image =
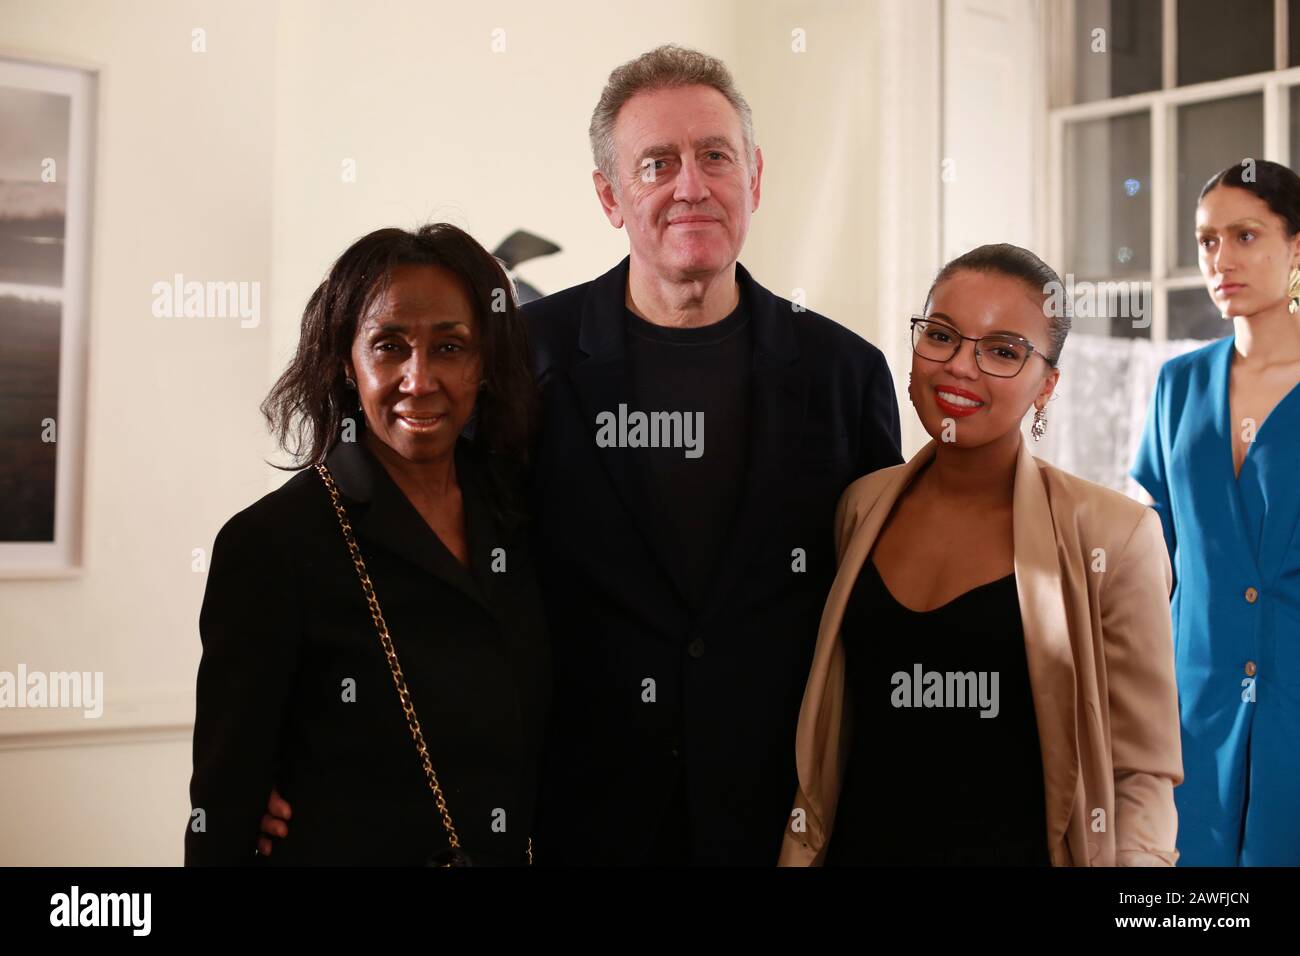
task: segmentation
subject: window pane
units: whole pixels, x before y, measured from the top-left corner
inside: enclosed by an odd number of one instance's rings
[[[1231,4],[1218,0],[1179,0],[1177,7],[1177,83],[1181,86],[1271,70],[1274,66],[1274,0],[1233,0]]]
[[[1228,165],[1240,163],[1244,158],[1263,156],[1263,94],[1247,95],[1183,106],[1177,109],[1177,148],[1176,265],[1180,268],[1197,268],[1197,246],[1194,233],[1196,204],[1201,189],[1211,176]]]
[[[1151,234],[1150,173],[1150,120],[1147,111],[1100,119],[1067,124],[1065,132],[1065,164],[1066,266],[1078,279],[1149,274]]]
[[[1162,5],[1150,0],[1078,0],[1076,7],[1075,95],[1077,103],[1140,93],[1160,89],[1162,80],[1161,45]]]
[[[1293,170],[1300,159],[1300,87],[1293,87],[1287,89],[1287,94],[1289,113],[1290,165]]]
[[[1300,0],[1289,0],[1288,7],[1288,66],[1294,66],[1300,65]]]
[[[1224,318],[1204,287],[1190,289],[1170,290],[1168,294],[1168,339],[1201,339],[1210,340],[1224,337],[1234,332],[1233,322]]]
[[[1070,277],[1065,276],[1066,292],[1072,311],[1071,333],[1114,338],[1151,338],[1151,284],[1147,279],[1137,280],[1131,278],[1073,282]]]

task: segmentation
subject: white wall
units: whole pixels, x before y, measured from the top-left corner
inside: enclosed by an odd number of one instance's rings
[[[293,353],[302,307],[334,258],[355,239],[379,226],[412,226],[442,219],[464,227],[489,249],[518,227],[555,240],[564,252],[524,264],[520,274],[548,293],[588,280],[612,267],[628,252],[625,234],[612,228],[602,214],[592,184],[587,125],[610,69],[663,42],[678,42],[732,60],[738,48],[736,0],[661,0],[651,16],[628,16],[616,5],[596,0],[564,0],[562,17],[552,5],[513,1],[484,4],[393,2],[361,6],[347,0],[283,0],[276,74],[277,144],[274,181],[275,361],[280,365]],[[356,159],[356,183],[343,183],[343,159]],[[503,30],[505,51],[493,52],[494,31]]]
[[[522,275],[545,291],[556,291],[603,273],[627,253],[626,235],[606,222],[592,188],[587,126],[604,80],[613,67],[660,43],[675,42],[716,54],[730,65],[755,114],[756,136],[766,160],[764,195],[741,260],[769,287],[788,298],[796,287],[806,290],[808,304],[868,336],[875,332],[868,288],[876,232],[860,223],[872,220],[874,183],[873,4],[820,0],[716,0],[704,4],[682,0],[656,4],[652,27],[599,0],[565,0],[563,25],[544,4],[499,2],[465,14],[458,5],[407,3],[383,7],[401,18],[359,16],[353,3],[284,0],[277,67],[277,132],[274,248],[276,361],[293,353],[301,307],[331,261],[350,241],[379,226],[449,218],[491,247],[519,226],[554,239],[565,251],[524,265]],[[807,53],[791,52],[791,31],[799,27],[807,34]],[[343,182],[342,162],[356,160],[356,183]],[[496,29],[504,30],[505,52],[492,50]],[[577,23],[602,34],[597,45]]]
[[[198,647],[196,619],[205,579],[191,570],[191,549],[208,548],[221,521],[265,490],[265,442],[252,399],[266,389],[270,324],[241,330],[237,320],[153,318],[151,285],[180,271],[188,278],[269,282],[270,244],[274,7],[254,0],[216,3],[1,1],[4,51],[99,67],[97,167],[94,198],[83,575],[68,580],[0,581],[0,669],[103,671],[106,704],[100,721],[85,720],[78,712],[0,710],[0,864],[179,863],[187,800],[189,727]],[[207,53],[191,53],[191,29],[207,29]],[[71,728],[81,734],[93,724],[90,736],[49,737],[48,732]]]
[[[451,219],[491,247],[517,226],[559,241],[563,253],[524,265],[523,276],[550,292],[603,273],[626,253],[626,236],[607,225],[593,193],[586,128],[602,84],[612,67],[664,41],[696,46],[727,60],[750,101],[767,165],[764,195],[742,261],[776,293],[806,289],[808,305],[876,339],[878,140],[874,5],[833,0],[660,0],[651,17],[629,16],[607,2],[564,0],[564,12],[523,0],[489,3],[137,0],[0,0],[4,51],[99,68],[84,574],[68,581],[0,581],[0,669],[104,671],[107,703],[100,722],[61,712],[0,711],[0,864],[174,864],[181,860],[203,574],[191,571],[191,549],[206,549],[226,518],[284,480],[261,460],[273,453],[255,407],[295,346],[301,308],[334,257],[354,239],[379,226]],[[157,319],[151,315],[151,285],[178,272],[190,279],[262,282],[262,319],[257,329],[241,329],[237,320]],[[207,53],[191,53],[191,29],[207,30]],[[791,29],[807,32],[807,53],[791,52]],[[357,182],[343,182],[342,162],[356,160]],[[505,53],[491,51],[495,28],[504,29]]]
[[[874,99],[880,112],[875,224],[881,238],[875,250],[879,280],[876,335],[891,364],[900,403],[903,457],[910,457],[930,440],[910,406],[905,387],[912,361],[908,319],[923,309],[926,291],[943,263],[985,242],[1013,242],[1044,254],[1045,74],[1043,56],[1044,0],[876,0],[878,58]]]
[[[877,151],[879,162],[875,193],[878,213],[874,225],[880,237],[875,253],[878,266],[876,295],[877,341],[891,364],[900,412],[903,457],[908,459],[929,440],[908,400],[907,382],[912,360],[909,317],[922,309],[925,293],[940,265],[943,133],[942,48],[943,0],[877,0],[878,55],[874,77],[879,115]]]
[[[756,137],[765,157],[764,192],[742,259],[759,281],[780,296],[793,299],[796,289],[804,290],[807,308],[829,316],[875,342],[880,332],[873,294],[879,279],[876,251],[882,238],[877,222],[876,195],[879,147],[877,91],[874,69],[877,35],[876,3],[834,0],[753,0],[743,5],[740,54],[733,67],[738,82],[755,113]],[[794,30],[802,31],[805,52],[794,52]]]

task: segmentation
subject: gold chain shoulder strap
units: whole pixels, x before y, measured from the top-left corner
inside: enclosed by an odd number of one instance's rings
[[[373,587],[336,485],[327,467],[322,463],[315,466],[327,489],[352,561],[356,570],[382,647],[390,667],[399,698],[421,761],[427,782],[433,794],[451,847],[458,849],[460,845],[441,787],[431,761],[402,671]]]
[[[382,647],[391,670],[397,692],[430,789],[433,794],[450,847],[459,851],[460,843],[426,745],[423,737],[410,694],[372,584],[356,541],[338,489],[327,466],[320,462],[315,467],[327,489],[352,561],[357,573]],[[527,845],[527,858],[529,866],[534,863],[531,836]]]

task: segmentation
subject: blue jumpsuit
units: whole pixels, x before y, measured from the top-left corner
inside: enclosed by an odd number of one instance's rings
[[[1300,385],[1293,389],[1257,427],[1238,478],[1233,473],[1232,429],[1243,427],[1230,421],[1229,374],[1235,339],[1230,336],[1167,362],[1161,369],[1132,476],[1151,494],[1161,519],[1175,575],[1172,614],[1185,781],[1175,790],[1180,866],[1300,865]]]

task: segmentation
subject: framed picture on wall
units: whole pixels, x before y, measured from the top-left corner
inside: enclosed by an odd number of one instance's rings
[[[0,577],[52,577],[77,572],[81,566],[87,334],[95,74],[76,68],[0,56]]]

